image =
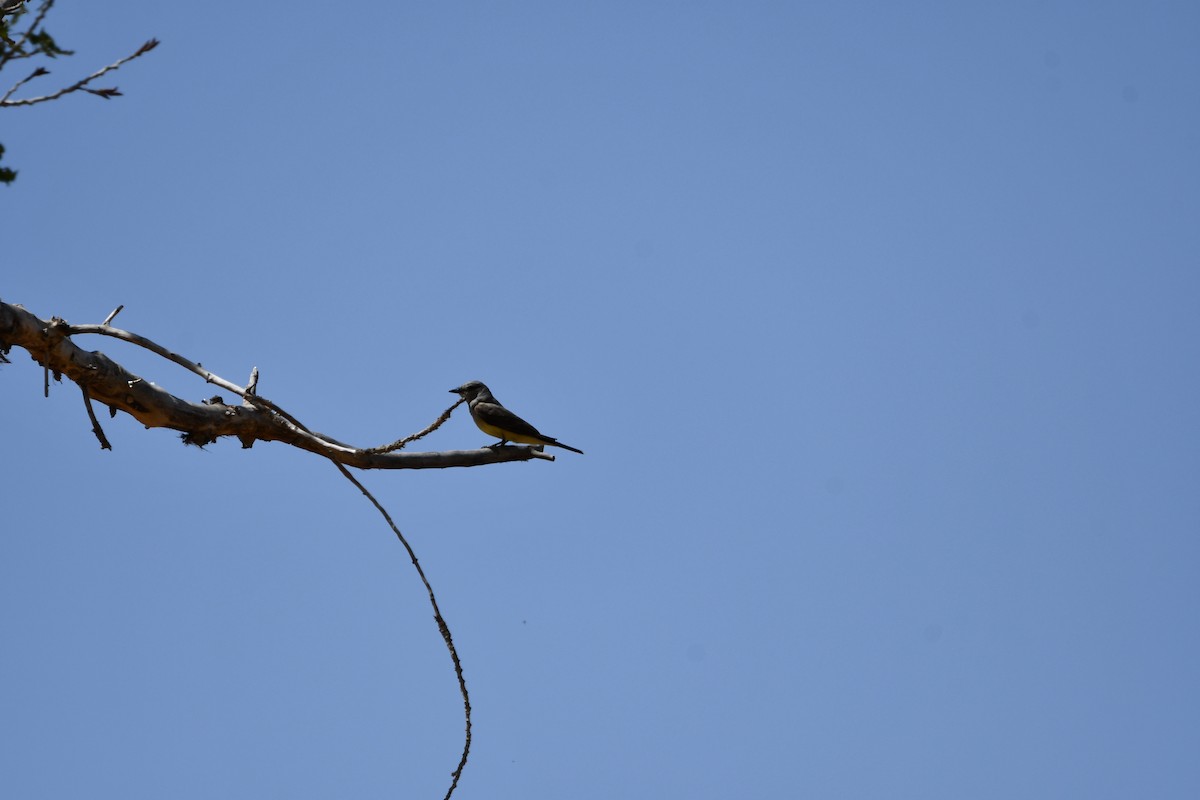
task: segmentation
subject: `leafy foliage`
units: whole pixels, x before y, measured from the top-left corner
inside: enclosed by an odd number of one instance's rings
[[[64,49],[59,47],[51,35],[43,29],[31,32],[28,38],[28,44],[32,46],[32,52],[54,58],[60,55],[69,56],[74,55],[74,51]]]
[[[39,57],[51,59],[74,55],[74,51],[60,47],[42,24],[55,0],[43,0],[36,12],[30,12],[24,0],[0,0],[0,70],[24,60]],[[0,109],[18,105],[28,105],[56,100],[69,93],[80,91],[108,100],[123,95],[116,87],[90,88],[88,84],[107,73],[117,69],[125,63],[148,52],[159,43],[151,38],[134,53],[111,64],[62,89],[41,96],[12,99],[14,94],[32,80],[49,74],[48,70],[40,66],[25,77],[13,83],[7,91],[0,95]],[[18,171],[0,166],[0,183],[11,184],[16,177]],[[27,14],[32,14],[32,20],[21,30],[17,30],[17,23]],[[5,149],[0,145],[0,158]]]
[[[0,167],[0,183],[9,184],[16,178],[17,172],[14,170],[4,167]],[[0,159],[2,159],[5,149],[1,143],[0,146]]]

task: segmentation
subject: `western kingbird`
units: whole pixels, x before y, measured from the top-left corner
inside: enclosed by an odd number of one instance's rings
[[[469,410],[473,420],[482,431],[501,440],[498,444],[504,444],[510,441],[531,444],[551,445],[582,454],[582,450],[559,442],[554,438],[540,433],[535,427],[501,405],[495,398],[486,385],[479,381],[472,381],[449,391],[459,395],[467,401]]]

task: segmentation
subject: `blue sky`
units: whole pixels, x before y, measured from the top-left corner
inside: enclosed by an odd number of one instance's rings
[[[462,654],[475,712],[475,748],[456,797],[1191,798],[1200,794],[1197,614],[1200,610],[1200,314],[1200,9],[1189,3],[480,3],[252,4],[233,11],[144,2],[103,5],[61,2],[49,28],[77,56],[54,63],[44,91],[159,38],[161,47],[111,77],[126,95],[0,111],[0,139],[19,180],[1,191],[0,299],[76,323],[97,322],[124,303],[119,322],[240,383],[257,365],[261,391],[314,428],[367,447],[422,429],[453,400],[447,389],[480,378],[511,408],[588,455],[467,470],[363,474],[418,550]],[[41,371],[19,351],[0,372],[5,464],[0,494],[0,795],[8,797],[441,797],[461,746],[461,706],[450,664],[410,563],[373,511],[322,459],[277,445],[221,442],[199,452],[123,416],[104,423],[115,451],[100,452],[74,386],[41,397]],[[111,340],[79,340],[195,401],[215,392],[190,375]],[[457,450],[486,442],[461,411],[425,443]]]

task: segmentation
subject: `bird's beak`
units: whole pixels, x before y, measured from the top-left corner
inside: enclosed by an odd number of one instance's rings
[[[451,393],[460,394],[461,396],[461,390],[459,389],[452,389],[448,391]]]

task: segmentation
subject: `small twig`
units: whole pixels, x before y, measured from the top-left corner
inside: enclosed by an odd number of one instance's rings
[[[69,86],[47,95],[13,100],[8,99],[17,88],[15,85],[0,101],[0,107],[25,106],[52,100],[81,89],[105,98],[120,94],[116,89],[87,89],[86,86],[94,80],[145,54],[156,47],[160,43],[155,39],[151,39],[146,42],[135,52],[99,70]],[[45,70],[41,70],[41,74],[45,74]]]
[[[258,379],[259,379],[259,370],[255,365],[252,369],[248,383],[246,387],[246,396],[256,395]]]
[[[388,445],[376,448],[368,448],[366,452],[375,453],[388,453],[403,448],[407,443],[421,438],[435,430],[448,420],[452,412],[461,404],[465,402],[465,398],[461,398],[447,409],[430,425],[421,431],[417,433],[410,435]]]
[[[122,303],[116,307],[105,319],[101,324],[106,326],[110,324],[115,317],[123,310],[124,307]]]
[[[427,591],[437,625],[447,647],[453,662],[464,706],[465,728],[465,737],[463,750],[458,764],[452,775],[452,782],[443,800],[449,800],[457,785],[468,759],[472,737],[471,704],[460,660],[449,629],[440,611],[434,591],[421,566],[415,552],[386,510],[366,488],[340,463],[332,461],[345,478],[358,488],[378,510],[406,550],[417,572]]]
[[[101,426],[94,412],[90,395],[86,387],[80,386],[88,415],[92,423],[92,429],[98,440],[102,449],[108,450],[112,450],[112,446],[107,439]]]
[[[42,67],[38,67],[29,75],[25,78],[16,82],[0,99],[0,103],[4,103],[22,86],[37,77],[49,74],[49,71]]]

